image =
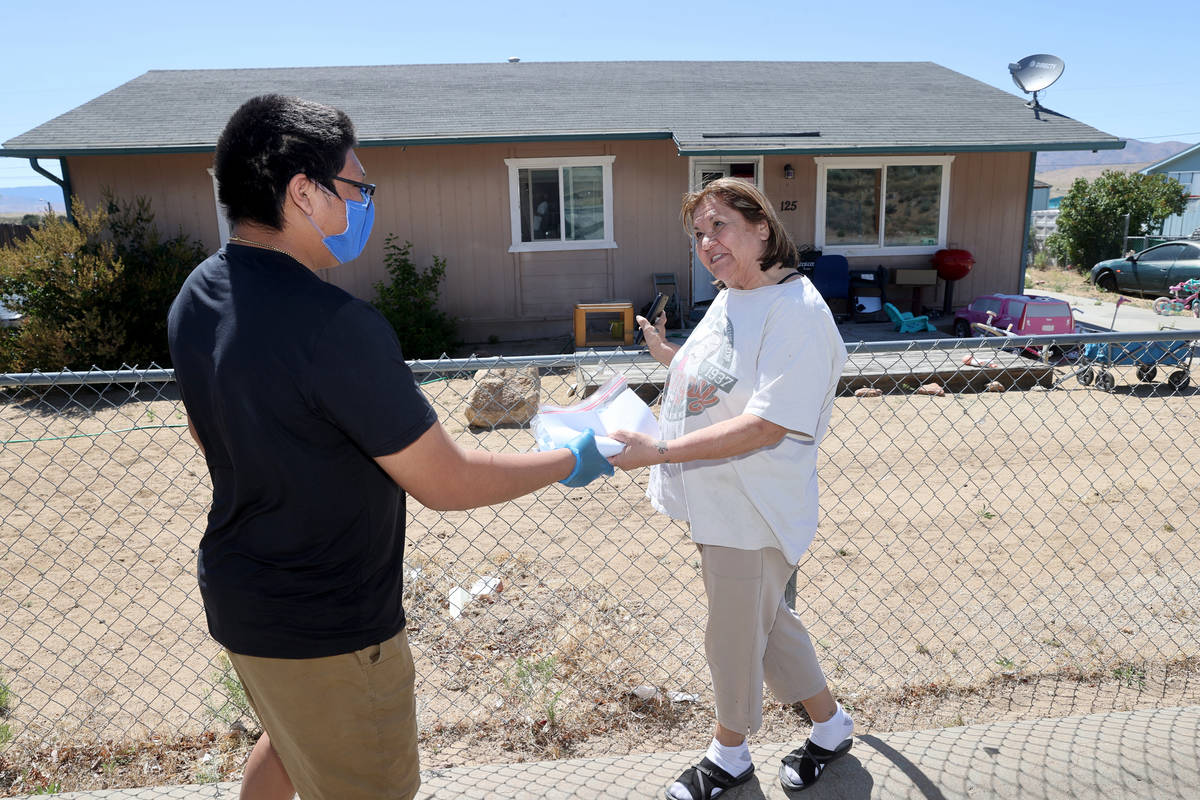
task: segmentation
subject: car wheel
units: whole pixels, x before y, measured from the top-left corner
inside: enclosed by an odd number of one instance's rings
[[[1095,285],[1103,291],[1114,292],[1118,291],[1115,275],[1111,272],[1103,272],[1095,278]]]
[[[1155,365],[1138,365],[1136,372],[1139,381],[1146,382],[1152,382],[1157,374],[1157,369]]]
[[[965,319],[956,319],[954,323],[954,333],[957,338],[970,338],[972,335],[971,326]]]
[[[1190,384],[1190,373],[1186,370],[1179,370],[1171,374],[1168,378],[1168,382],[1171,387],[1177,390],[1183,390]]]
[[[1095,377],[1095,373],[1092,367],[1088,366],[1083,368],[1078,372],[1076,377],[1080,384],[1087,386],[1091,384]]]
[[[1115,379],[1112,374],[1106,371],[1101,371],[1098,376],[1096,382],[1097,388],[1110,393],[1115,387]]]

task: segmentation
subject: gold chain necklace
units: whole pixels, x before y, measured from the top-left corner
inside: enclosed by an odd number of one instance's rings
[[[277,247],[270,244],[249,240],[237,235],[231,235],[227,241],[248,245],[256,246],[287,255],[299,263],[304,264],[304,262],[292,253],[282,248]]]

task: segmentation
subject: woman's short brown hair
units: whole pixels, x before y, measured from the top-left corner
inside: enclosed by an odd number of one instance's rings
[[[777,263],[788,269],[795,269],[798,263],[798,256],[796,246],[774,211],[768,198],[752,184],[737,178],[724,177],[713,181],[701,189],[684,195],[680,218],[688,237],[693,236],[693,216],[698,205],[706,199],[711,198],[737,211],[750,223],[766,222],[768,226],[768,238],[764,244],[760,268],[765,271]]]

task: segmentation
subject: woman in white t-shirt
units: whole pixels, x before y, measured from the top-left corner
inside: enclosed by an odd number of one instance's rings
[[[695,237],[695,251],[722,290],[682,348],[667,342],[664,319],[636,318],[653,357],[670,368],[660,412],[661,440],[627,430],[612,434],[627,446],[609,461],[624,470],[653,465],[647,494],[658,511],[689,522],[692,537],[699,547],[709,610],[705,641],[716,703],[717,727],[705,757],[668,788],[667,797],[676,800],[707,800],[750,779],[754,771],[745,737],[761,727],[763,682],[783,703],[801,703],[815,723],[807,743],[784,758],[779,777],[785,789],[806,789],[819,779],[825,766],[850,750],[853,721],[831,695],[805,627],[784,599],[786,582],[815,535],[818,511],[816,465],[818,445],[827,427],[846,351],[829,309],[814,286],[796,270],[798,253],[765,196],[745,181],[724,177],[685,197],[681,215],[686,229]]]

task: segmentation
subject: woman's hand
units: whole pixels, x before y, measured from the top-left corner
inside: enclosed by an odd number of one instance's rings
[[[623,470],[628,470],[663,463],[667,460],[667,456],[659,454],[659,448],[660,440],[656,440],[646,434],[627,430],[619,430],[608,434],[609,437],[623,443],[625,447],[621,452],[608,458],[609,463]]]
[[[678,347],[669,343],[666,334],[666,313],[662,312],[652,325],[644,316],[636,315],[635,321],[642,333],[650,353],[657,361],[665,366],[669,365]]]

